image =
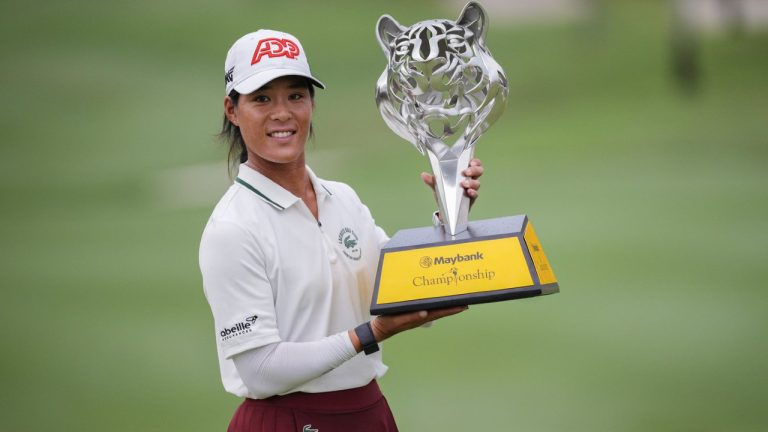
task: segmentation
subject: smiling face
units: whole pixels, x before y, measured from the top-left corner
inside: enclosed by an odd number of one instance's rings
[[[228,96],[225,100],[225,113],[230,122],[239,127],[248,155],[248,163],[256,168],[278,164],[297,164],[304,165],[304,149],[309,133],[314,105],[308,82],[304,77],[287,76],[275,79],[250,94],[240,96],[236,106]]]

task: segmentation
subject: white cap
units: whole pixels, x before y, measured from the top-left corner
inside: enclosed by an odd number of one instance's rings
[[[283,76],[294,75],[308,78],[316,87],[325,88],[324,84],[312,76],[304,50],[297,38],[290,34],[271,30],[262,29],[244,36],[237,40],[229,50],[225,62],[225,94],[229,94],[233,89],[242,94],[248,94],[260,88],[272,80]]]

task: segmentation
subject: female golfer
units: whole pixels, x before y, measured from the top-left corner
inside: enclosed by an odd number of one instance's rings
[[[380,248],[388,240],[354,192],[348,185],[318,178],[305,164],[305,144],[312,131],[315,87],[325,86],[312,75],[301,43],[291,34],[262,29],[237,40],[228,52],[225,64],[224,136],[230,143],[230,161],[240,162],[237,177],[213,211],[202,236],[199,256],[205,293],[214,317],[221,376],[226,390],[245,399],[235,413],[228,430],[232,432],[253,431],[397,431],[395,420],[376,382],[386,371],[377,344],[395,334],[467,309],[459,307],[371,318],[368,311]],[[464,173],[469,179],[463,185],[469,198],[476,199],[483,167],[476,159]],[[423,181],[434,188],[434,178],[424,172]]]

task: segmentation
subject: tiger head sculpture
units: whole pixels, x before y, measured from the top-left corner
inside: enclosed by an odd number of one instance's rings
[[[388,60],[388,65],[378,80],[376,100],[384,120],[393,131],[411,143],[423,154],[428,150],[440,158],[452,147],[461,152],[472,147],[478,138],[504,112],[508,91],[506,76],[485,45],[487,15],[479,4],[470,1],[465,7],[456,21],[440,19],[422,21],[405,28],[389,15],[382,16],[377,23],[377,38]]]

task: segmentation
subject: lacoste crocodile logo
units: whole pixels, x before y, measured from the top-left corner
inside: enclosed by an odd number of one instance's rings
[[[347,257],[353,260],[359,260],[361,257],[361,249],[359,246],[359,238],[351,228],[345,227],[340,232],[338,238],[338,243],[343,247],[342,251]]]

